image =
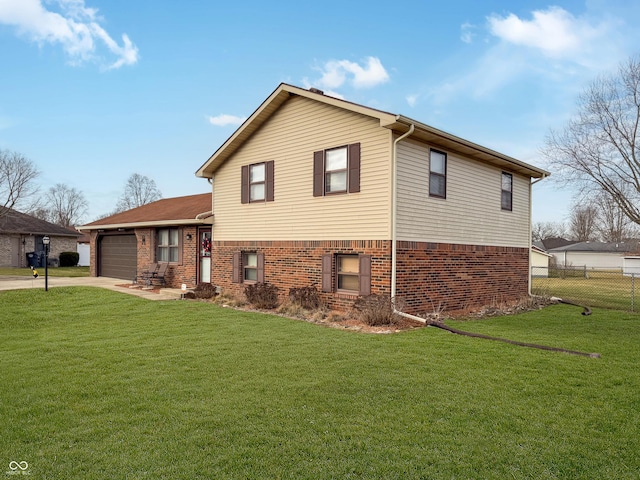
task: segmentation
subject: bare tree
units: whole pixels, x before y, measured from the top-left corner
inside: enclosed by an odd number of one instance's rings
[[[561,132],[552,131],[547,137],[543,151],[557,175],[563,182],[572,181],[585,194],[602,191],[611,198],[624,214],[636,224],[640,224],[640,146],[638,142],[640,131],[640,57],[633,57],[619,66],[617,74],[598,78],[587,88],[579,98],[577,113]]]
[[[598,214],[596,207],[590,204],[586,204],[582,205],[575,205],[570,213],[569,222],[569,232],[572,239],[579,242],[594,240],[596,239],[597,231],[596,227]]]
[[[597,229],[602,240],[606,242],[622,242],[630,239],[637,235],[637,230],[636,226],[624,213],[613,199],[607,194],[601,193],[595,199],[594,204],[597,205]]]
[[[566,228],[564,224],[560,222],[544,221],[546,222],[537,222],[532,225],[532,241],[542,241],[551,238],[558,238],[563,237],[567,235]]]
[[[128,178],[123,195],[120,198],[116,207],[116,212],[132,209],[152,202],[161,199],[162,195],[160,191],[157,187],[155,181],[138,173],[134,173]]]
[[[33,162],[18,152],[0,149],[0,217],[6,215],[9,209],[20,207],[37,193],[38,189],[34,182],[39,173]]]
[[[70,227],[78,224],[86,213],[88,208],[88,203],[83,194],[78,190],[59,183],[49,189],[46,198],[48,204],[44,211],[48,212],[48,220],[65,227]]]

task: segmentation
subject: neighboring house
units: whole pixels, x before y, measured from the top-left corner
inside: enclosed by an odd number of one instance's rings
[[[191,287],[201,283],[209,283],[211,272],[210,246],[212,215],[212,194],[207,193],[196,195],[163,199],[83,225],[79,229],[90,234],[90,244],[91,250],[90,267],[91,275],[121,278],[132,282],[140,278],[152,263],[167,262],[169,266],[165,279],[166,285],[179,288],[183,283]]]
[[[549,172],[406,117],[330,97],[315,89],[306,90],[282,83],[195,173],[213,184],[213,229],[211,282],[226,292],[241,294],[248,283],[267,282],[278,287],[285,298],[290,288],[317,285],[328,308],[349,309],[360,295],[381,294],[397,296],[407,313],[423,314],[444,309],[452,312],[485,305],[497,300],[516,300],[529,294],[530,216],[532,179],[543,179]]]
[[[565,239],[561,237],[551,237],[540,241],[534,242],[534,244],[546,251],[560,247],[562,247],[573,244],[578,243],[578,242]]]
[[[538,244],[541,242],[536,242],[532,245],[530,255],[530,263],[531,273],[532,277],[545,277],[545,278],[549,276],[549,267],[550,259],[554,257],[549,254],[542,248]]]
[[[76,241],[80,234],[74,230],[57,225],[11,209],[4,209],[0,214],[0,267],[28,267],[30,259],[37,266],[44,266],[44,245],[42,240],[46,236],[50,237],[49,258],[51,264],[58,259],[61,252],[76,252]]]
[[[628,254],[637,251],[637,243],[612,242],[608,243],[596,241],[586,241],[572,244],[548,250],[548,253],[554,256],[557,265],[561,267],[578,267],[592,269],[621,269],[623,266],[623,257]]]

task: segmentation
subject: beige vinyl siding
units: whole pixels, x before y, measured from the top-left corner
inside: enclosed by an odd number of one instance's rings
[[[513,211],[501,211],[501,169],[482,163],[463,158],[459,155],[442,149],[433,144],[433,148],[447,152],[446,199],[429,197],[429,145],[407,140],[400,142],[398,149],[398,240],[522,247],[529,248],[529,179],[513,173]]]
[[[390,239],[389,219],[391,136],[389,131],[379,126],[378,120],[294,95],[216,172],[214,186],[215,240],[319,240],[332,239],[341,240]],[[359,142],[361,146],[361,192],[320,197],[313,197],[313,152]],[[274,160],[274,202],[241,204],[241,166]]]

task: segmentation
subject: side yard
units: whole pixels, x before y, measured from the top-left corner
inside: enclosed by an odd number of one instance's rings
[[[560,305],[520,315],[478,321],[448,322],[458,328],[529,342],[602,353],[600,359],[577,357],[454,335],[431,327],[387,335],[361,334],[275,316],[224,308],[205,302],[153,302],[101,289],[78,287],[49,290],[0,292],[1,359],[0,450],[4,464],[27,461],[29,473],[39,478],[497,478],[637,478],[640,467],[640,426],[639,317],[624,312],[597,310],[589,317],[580,316],[580,309]]]

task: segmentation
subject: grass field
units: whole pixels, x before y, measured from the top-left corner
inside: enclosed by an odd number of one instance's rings
[[[640,278],[633,279],[628,276],[624,276],[621,272],[597,271],[587,271],[587,277],[581,276],[561,278],[532,278],[532,293],[551,295],[584,303],[590,306],[638,311],[638,290],[640,290]]]
[[[83,267],[75,266],[77,267],[52,267],[48,268],[48,275],[54,277],[89,277],[89,266]],[[0,267],[0,276],[32,276],[33,272],[30,268],[16,268]],[[37,270],[40,275],[44,276],[45,271],[45,267],[38,267]]]
[[[269,315],[225,309],[205,302],[154,302],[105,290],[79,287],[0,292],[0,460],[8,474],[10,462],[27,462],[31,478],[232,479],[258,478],[513,479],[637,479],[640,475],[640,317],[619,311],[595,310],[591,317],[582,317],[578,308],[560,305],[518,316],[450,323],[459,328],[519,340],[602,354],[598,360],[454,335],[431,327],[392,335],[361,334]]]

